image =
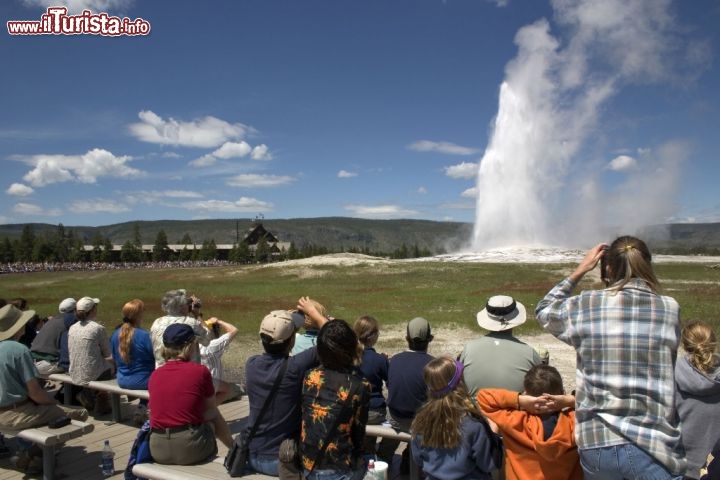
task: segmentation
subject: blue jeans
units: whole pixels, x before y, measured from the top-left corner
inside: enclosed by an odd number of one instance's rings
[[[647,453],[633,444],[628,443],[614,446],[579,450],[580,461],[584,472],[584,480],[683,480],[683,475],[676,476],[669,472],[666,468]]]
[[[256,472],[271,476],[278,477],[278,466],[279,460],[277,455],[273,456],[252,454],[252,452],[249,457],[249,466]]]
[[[353,478],[353,472],[349,471],[337,470],[331,470],[315,470],[310,474],[307,469],[304,471],[305,477],[309,480],[349,480]]]

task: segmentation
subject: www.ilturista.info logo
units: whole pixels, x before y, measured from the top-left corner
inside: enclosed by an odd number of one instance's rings
[[[86,9],[79,15],[67,15],[67,8],[60,6],[47,8],[47,13],[43,14],[40,21],[7,21],[8,33],[12,35],[64,35],[87,34],[109,36],[115,36],[126,35],[130,36],[141,35],[147,35],[151,29],[150,23],[141,18],[133,19],[110,16],[106,13],[93,14],[90,10]]]

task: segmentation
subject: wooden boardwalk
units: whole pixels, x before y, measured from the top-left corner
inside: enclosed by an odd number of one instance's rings
[[[94,423],[95,431],[68,442],[58,450],[56,461],[56,478],[72,480],[78,479],[85,480],[100,480],[105,478],[123,480],[123,469],[127,464],[129,453],[138,429],[132,424],[132,415],[136,405],[122,401],[123,419],[122,423],[112,422],[110,413],[99,418],[89,417],[87,422]],[[227,421],[233,435],[239,432],[247,416],[248,410],[248,401],[244,398],[220,405],[220,410]],[[115,462],[116,474],[110,477],[103,477],[100,467],[103,444],[106,439],[110,441],[111,446],[115,452]],[[16,480],[41,479],[42,475],[26,475],[14,469],[9,459],[0,459],[0,480]],[[228,449],[218,441],[219,455],[224,457]],[[251,475],[243,478],[251,479],[256,476]]]
[[[123,470],[127,464],[129,453],[138,429],[132,424],[132,416],[136,402],[129,404],[123,396],[122,410],[124,420],[120,423],[112,422],[110,414],[95,418],[90,416],[87,421],[95,425],[95,431],[70,441],[59,449],[56,459],[56,478],[60,480],[102,480],[106,478],[114,480],[123,480]],[[248,409],[247,397],[220,405],[220,410],[228,423],[233,436],[240,431],[246,420]],[[115,452],[115,462],[116,474],[110,477],[103,477],[100,467],[103,444],[106,439],[110,441],[111,446]],[[42,479],[42,474],[28,475],[13,469],[9,459],[0,459],[0,480],[17,480]],[[228,449],[218,441],[219,456],[224,457]],[[242,478],[250,480],[266,479],[266,476],[256,475],[249,475]],[[390,476],[395,479],[408,478],[395,474]]]

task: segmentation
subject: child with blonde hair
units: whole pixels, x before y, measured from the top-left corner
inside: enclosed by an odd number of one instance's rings
[[[675,369],[676,394],[675,401],[683,430],[682,442],[685,449],[688,466],[685,479],[700,479],[700,470],[717,439],[717,433],[720,429],[720,359],[716,353],[717,343],[715,334],[711,326],[704,322],[696,321],[684,327],[681,334],[681,343],[685,353],[677,361]]]
[[[312,347],[316,346],[319,329],[315,322],[307,313],[303,312],[305,319],[303,324],[304,332],[302,333],[299,332],[295,334],[295,342],[290,354],[292,356],[296,355]],[[327,312],[325,307],[317,301],[313,299],[308,300],[323,317],[327,316]]]
[[[491,472],[500,468],[498,451],[499,445],[487,422],[472,401],[463,379],[463,363],[446,356],[432,359],[424,368],[424,378],[428,388],[429,399],[418,411],[411,425],[411,450],[414,461],[425,474],[427,480],[454,480],[466,479],[487,480],[491,479]]]

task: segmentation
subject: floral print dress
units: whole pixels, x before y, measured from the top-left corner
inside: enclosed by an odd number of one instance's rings
[[[351,471],[355,468],[356,462],[362,455],[371,389],[370,384],[356,371],[337,371],[320,367],[308,371],[305,376],[302,391],[302,419],[301,442],[302,466],[306,471],[321,470]],[[327,438],[328,444],[318,466],[314,465]]]

